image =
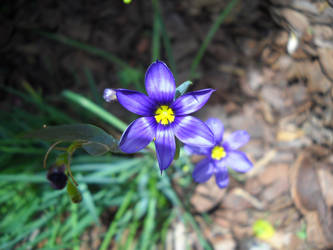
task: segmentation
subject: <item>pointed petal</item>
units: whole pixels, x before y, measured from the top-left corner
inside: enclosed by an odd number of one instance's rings
[[[176,147],[174,135],[172,128],[169,126],[165,126],[160,124],[157,126],[156,133],[156,137],[155,144],[158,162],[159,162],[159,166],[161,171],[167,169],[170,165],[172,162],[174,158]]]
[[[220,144],[223,138],[224,128],[224,127],[222,123],[219,119],[215,118],[210,118],[205,122],[210,129],[213,133],[214,135],[215,143]]]
[[[212,133],[206,124],[200,120],[194,117],[190,116],[186,116],[184,117],[176,117],[175,121],[174,122],[174,130],[177,137],[177,138],[185,144],[187,144],[191,146],[202,147],[210,147],[214,146],[214,137]]]
[[[236,171],[241,172],[246,172],[252,168],[253,166],[253,164],[251,162],[243,152],[239,151],[229,151],[227,154],[227,156],[224,161],[225,161],[226,166],[230,167]]]
[[[216,171],[215,176],[216,183],[219,187],[220,188],[224,188],[228,186],[229,182],[229,178],[228,171],[226,167],[222,167],[224,168],[220,168]]]
[[[137,91],[130,90],[124,89],[117,89],[116,94],[117,94],[117,98],[120,104],[128,110],[136,114],[144,116],[152,116],[155,110],[155,102],[145,95],[144,94]]]
[[[184,115],[186,115],[197,111],[202,107],[203,107],[208,100],[211,95],[215,90],[211,89],[204,89],[198,91],[190,92],[181,96],[173,103],[171,107],[175,112],[175,114],[179,116]]]
[[[188,154],[193,155],[193,154],[200,155],[208,155],[210,152],[212,148],[210,147],[197,147],[188,145],[184,145],[184,149]]]
[[[195,168],[192,174],[193,179],[197,182],[200,183],[206,182],[211,177],[214,172],[214,167],[212,163],[210,161],[208,157],[207,157],[196,164]]]
[[[156,123],[154,118],[152,117],[141,117],[132,122],[125,131],[122,136],[119,143],[119,146],[122,151],[126,153],[133,153],[138,151],[142,149],[148,145],[153,139],[155,135],[156,127]]]
[[[160,104],[169,104],[173,101],[175,94],[176,88],[175,81],[173,75],[169,69],[166,64],[160,61],[155,61],[157,62],[152,63],[148,69],[145,76],[145,85],[148,96]]]
[[[227,146],[226,147],[233,150],[237,149],[244,145],[249,141],[250,137],[250,136],[247,132],[243,130],[238,130],[240,131],[235,131],[235,132],[228,136],[224,142]]]

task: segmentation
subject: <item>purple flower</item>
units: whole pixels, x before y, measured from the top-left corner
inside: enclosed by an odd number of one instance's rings
[[[217,118],[211,118],[206,121],[206,123],[213,133],[215,142],[213,147],[208,148],[194,147],[189,145],[185,145],[186,150],[193,154],[205,155],[205,158],[196,164],[195,168],[192,175],[195,181],[199,183],[206,182],[214,173],[217,185],[221,188],[225,188],[229,182],[228,171],[227,167],[230,167],[234,170],[240,172],[246,172],[251,169],[253,165],[244,153],[237,150],[239,148],[244,145],[249,141],[250,137],[246,131],[240,130],[233,133],[225,140],[223,142],[223,136],[224,128],[222,123]]]
[[[191,145],[196,145],[202,147],[212,147],[214,140],[214,136],[206,124],[200,120],[194,117],[188,115],[198,110],[207,102],[214,89],[206,89],[185,94],[175,100],[176,85],[173,75],[167,66],[162,61],[156,61],[150,65],[145,76],[145,85],[148,96],[140,92],[126,89],[117,89],[116,92],[119,103],[128,110],[134,113],[142,116],[131,123],[125,131],[120,139],[119,146],[122,151],[126,153],[133,153],[145,148],[153,139],[156,149],[157,157],[161,171],[166,169],[171,163],[174,157],[176,147],[175,136],[184,143]]]

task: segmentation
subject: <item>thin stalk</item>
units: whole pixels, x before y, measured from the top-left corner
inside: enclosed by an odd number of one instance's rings
[[[207,48],[214,36],[216,32],[225,19],[230,13],[238,1],[239,0],[231,0],[224,10],[222,11],[208,32],[202,44],[193,61],[190,69],[190,73],[189,80],[193,79],[196,70]]]
[[[161,27],[159,19],[158,8],[158,4],[157,0],[152,0],[153,7],[154,11],[153,32],[152,41],[152,61],[155,61],[160,58],[160,41],[161,31]]]
[[[163,19],[163,17],[160,10],[159,6],[159,2],[160,1],[156,0],[156,11],[159,23],[160,23],[160,27],[161,31],[163,44],[166,52],[166,56],[172,72],[173,72],[174,78],[177,79],[176,65],[175,62],[172,51],[171,44],[166,28]]]

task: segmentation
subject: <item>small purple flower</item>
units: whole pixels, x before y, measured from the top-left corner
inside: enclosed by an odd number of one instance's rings
[[[148,96],[140,92],[126,89],[117,89],[116,92],[119,103],[128,110],[134,113],[142,116],[131,123],[125,131],[120,139],[119,146],[122,151],[126,153],[133,153],[145,148],[153,139],[155,144],[158,162],[161,171],[169,167],[174,157],[176,147],[175,136],[184,143],[204,147],[212,147],[214,140],[214,136],[206,124],[200,120],[194,117],[188,115],[198,110],[207,102],[214,89],[206,89],[185,94],[175,100],[176,85],[173,75],[167,66],[162,61],[156,61],[150,65],[145,76],[145,85]]]
[[[223,136],[224,128],[222,123],[217,118],[211,118],[206,121],[206,123],[213,133],[215,142],[214,146],[207,148],[194,147],[189,145],[185,145],[186,150],[193,154],[205,155],[205,158],[196,164],[195,168],[192,175],[195,181],[199,183],[206,182],[214,173],[217,185],[221,188],[225,188],[229,182],[228,171],[227,167],[230,167],[234,170],[240,172],[246,172],[251,169],[253,165],[244,153],[237,150],[239,148],[244,145],[249,141],[250,137],[246,131],[240,130],[233,133],[225,140],[223,142]]]

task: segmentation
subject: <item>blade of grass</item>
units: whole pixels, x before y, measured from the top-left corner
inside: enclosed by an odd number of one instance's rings
[[[157,0],[155,0],[156,4],[156,8],[157,18],[160,24],[160,32],[162,35],[162,39],[164,47],[166,52],[166,56],[172,72],[173,72],[174,78],[177,79],[176,65],[175,62],[172,51],[171,44],[165,25],[163,19],[159,6],[159,1]]]
[[[2,85],[0,85],[0,87],[9,93],[16,95],[20,97],[25,101],[29,103],[31,103],[37,106],[40,110],[45,111],[53,117],[59,122],[67,122],[72,123],[76,121],[74,120],[64,113],[51,106],[50,106],[44,102],[40,102],[35,99],[31,98],[30,96],[9,87],[6,87]]]
[[[138,220],[134,220],[131,224],[129,229],[129,233],[124,247],[122,248],[126,250],[133,249],[134,249],[134,246],[132,244],[133,241],[139,225],[139,221]]]
[[[11,147],[5,146],[0,146],[0,152],[16,154],[16,153],[29,154],[43,154],[45,153],[45,149],[32,148],[28,147],[21,148],[17,147],[9,146]]]
[[[153,231],[155,224],[156,206],[157,202],[155,197],[151,197],[151,198],[149,201],[148,210],[146,218],[144,223],[144,227],[142,235],[142,239],[141,244],[142,242],[140,249],[147,250],[150,245],[150,238],[152,237]]]
[[[60,220],[60,218],[57,218],[54,222],[53,227],[52,225],[52,230],[51,235],[48,239],[47,246],[51,248],[51,247],[55,247],[56,245],[56,238],[61,225]]]
[[[238,1],[239,0],[231,0],[226,7],[220,14],[208,32],[194,59],[191,66],[190,71],[189,79],[192,80],[194,76],[196,70],[207,48],[214,36],[216,32],[225,19],[230,13]]]
[[[71,210],[72,214],[71,219],[71,223],[73,230],[73,231],[77,228],[78,220],[78,205],[73,203],[71,205]],[[79,242],[79,235],[80,234],[76,233],[72,235],[72,242],[74,246],[73,249],[75,250],[79,250],[80,247]]]
[[[75,103],[83,107],[105,121],[109,123],[116,128],[121,131],[124,131],[127,127],[127,125],[116,117],[102,108],[97,105],[90,100],[80,95],[70,91],[65,91],[61,94],[74,103]]]
[[[173,209],[167,220],[163,223],[161,231],[161,238],[162,246],[165,246],[167,234],[168,233],[168,229],[173,220],[176,218],[176,211],[174,210]]]
[[[129,190],[126,195],[122,204],[116,213],[114,221],[111,223],[107,232],[101,245],[100,250],[107,250],[109,246],[113,236],[115,233],[116,229],[119,219],[123,216],[126,211],[126,210],[130,204],[132,197],[134,193],[133,189]]]
[[[0,181],[11,182],[22,182],[35,183],[46,182],[46,178],[45,175],[41,175],[33,174],[35,175],[29,174],[1,174],[0,177]]]
[[[89,86],[95,102],[100,106],[102,106],[102,100],[101,95],[97,92],[97,88],[92,72],[88,69],[90,68],[85,67],[84,70],[85,75],[88,81]]]
[[[87,185],[85,183],[81,183],[83,184],[80,184],[80,189],[83,196],[83,202],[90,215],[96,223],[98,225],[100,225],[100,222],[98,216],[99,213],[97,208],[96,207],[95,202],[93,196],[90,192]]]
[[[191,214],[187,212],[178,196],[174,190],[173,189],[171,185],[169,177],[165,175],[160,177],[160,178],[162,185],[158,185],[161,190],[161,192],[165,194],[171,201],[177,209],[178,212],[178,216],[183,217],[186,223],[191,225],[191,226],[195,231],[197,234],[200,243],[204,249],[212,249],[211,247],[205,239],[203,235],[195,221],[195,220]]]
[[[204,249],[212,249],[212,248],[207,242],[202,234],[201,230],[197,224],[195,220],[191,214],[185,211],[183,215],[184,220],[188,223],[190,224],[197,234],[199,239],[200,244],[202,245]]]
[[[64,36],[62,35],[50,33],[49,32],[37,31],[39,34],[45,37],[56,41],[64,44],[68,46],[80,49],[94,55],[98,56],[107,60],[113,63],[122,68],[126,68],[127,67],[131,68],[128,64],[111,53],[101,49],[72,39]]]

